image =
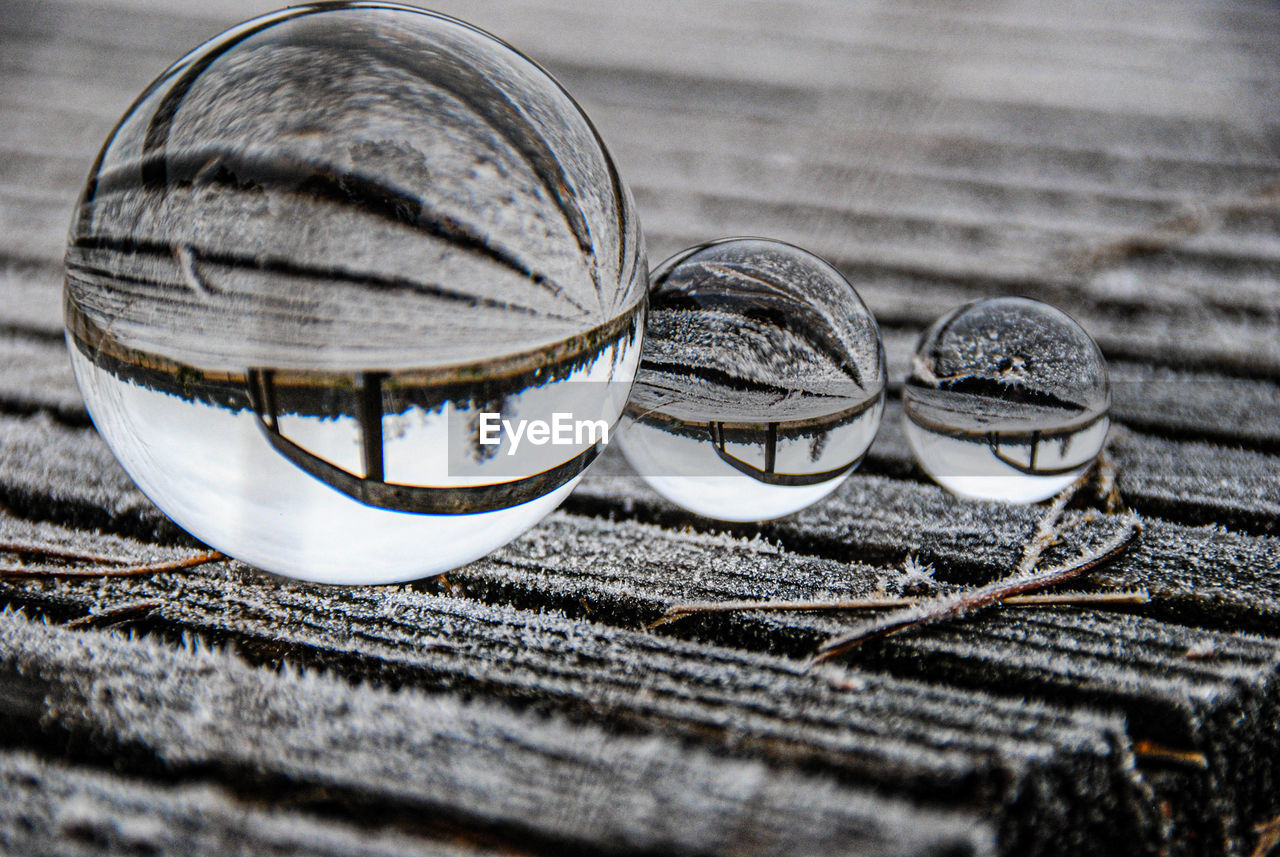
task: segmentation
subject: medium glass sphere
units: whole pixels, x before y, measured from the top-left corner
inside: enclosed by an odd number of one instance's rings
[[[941,318],[921,336],[904,389],[905,432],[922,468],[943,487],[964,497],[1022,503],[1043,500],[1063,490],[1091,464],[1104,444],[1109,426],[1110,389],[1106,362],[1094,341],[1076,321],[1053,307],[1034,300],[1013,297],[984,300],[968,304]]]
[[[884,402],[885,366],[878,325],[848,281],[828,263],[801,248],[767,239],[741,238],[710,243],[685,251],[662,264],[653,275],[646,339],[621,446],[632,467],[665,498],[697,514],[728,521],[764,520],[796,512],[833,492],[858,465],[878,431]]]
[[[564,499],[622,412],[639,359],[648,272],[634,206],[599,136],[579,107],[545,71],[506,44],[465,23],[410,7],[377,2],[299,6],[249,21],[200,46],[165,72],[142,94],[111,134],[91,171],[72,225],[66,260],[66,327],[76,376],[94,423],[140,488],[177,523],[216,549],[272,572],[324,582],[373,584],[443,572],[483,555],[531,526]],[[538,423],[589,426],[535,442]],[[517,440],[507,427],[535,426]]]

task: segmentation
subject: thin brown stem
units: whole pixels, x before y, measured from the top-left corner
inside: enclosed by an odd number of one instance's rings
[[[907,607],[934,600],[927,597],[885,597],[883,598],[811,600],[747,600],[716,602],[696,602],[671,605],[658,620],[648,625],[649,629],[692,615],[747,611],[859,611]],[[1004,600],[1005,606],[1087,606],[1113,604],[1144,604],[1150,601],[1150,595],[1144,590],[1110,592],[1049,594],[1014,596]]]
[[[830,639],[819,648],[813,663],[825,662],[867,642],[906,630],[958,617],[1005,601],[1009,598],[1035,592],[1073,579],[1123,554],[1138,536],[1142,528],[1136,516],[1130,515],[1120,531],[1095,552],[1069,563],[1034,573],[1014,575],[984,586],[929,600],[863,623],[852,631]]]
[[[1084,593],[1040,594],[1015,596],[1005,599],[1002,603],[1008,606],[1089,606],[1110,604],[1125,605],[1138,605],[1150,603],[1152,599],[1148,591],[1142,589],[1108,592]]]
[[[175,560],[129,565],[119,565],[111,567],[77,568],[56,567],[52,568],[30,567],[26,566],[0,567],[0,578],[85,578],[133,576],[188,569],[201,565],[227,559],[226,555],[216,552],[203,552]]]
[[[1134,743],[1133,748],[1134,755],[1140,759],[1185,765],[1202,769],[1207,769],[1209,765],[1205,754],[1197,751],[1183,750],[1166,746],[1149,740],[1139,740]]]
[[[1275,852],[1276,846],[1280,844],[1280,815],[1254,827],[1254,832],[1258,834],[1258,840],[1250,857],[1267,857]]]
[[[128,563],[127,559],[79,551],[46,544],[16,541],[0,541],[0,552],[37,556],[48,558],[97,564],[119,565]]]

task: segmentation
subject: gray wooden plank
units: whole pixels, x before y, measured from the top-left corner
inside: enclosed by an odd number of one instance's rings
[[[1278,369],[1276,207],[1266,202],[1213,210],[1187,231],[1088,268],[1079,261],[1100,246],[1224,197],[1250,195],[1274,179],[1277,10],[1261,3],[1142,5],[1122,13],[1095,1],[1033,13],[1019,4],[942,11],[922,2],[874,10],[804,0],[743,4],[753,14],[706,15],[664,0],[652,5],[482,2],[458,9],[533,50],[585,101],[639,192],[655,256],[740,226],[772,231],[831,256],[851,275],[882,319],[906,330],[971,297],[1021,290],[1076,312],[1100,339],[1118,373],[1116,415],[1143,431],[1118,443],[1123,489],[1153,520],[1143,546],[1094,582],[1159,587],[1155,617],[1220,627],[1275,629],[1275,541],[1185,525],[1215,521],[1256,533],[1272,533],[1278,510],[1274,407]],[[1179,658],[1194,632],[1147,618],[1058,613],[999,617],[898,642],[863,656],[875,670],[1125,710],[1136,734],[1207,752],[1208,774],[1142,768],[1194,847],[1248,850],[1246,827],[1267,807],[1272,746],[1269,644],[1203,631],[1220,655],[1213,665]],[[169,9],[128,0],[111,17],[79,5],[37,4],[39,38],[0,53],[3,95],[0,147],[23,158],[0,168],[0,185],[34,183],[35,192],[0,187],[1,252],[46,284],[0,277],[0,325],[16,335],[0,343],[0,410],[50,413],[63,423],[81,421],[67,378],[43,369],[58,350],[57,258],[75,184],[74,160],[90,157],[115,112],[113,91],[127,101],[180,32],[186,46],[248,8],[233,2]],[[784,544],[830,557],[758,557],[762,586],[840,581],[833,570],[852,556],[892,562],[917,541],[954,583],[991,576],[1017,548],[1030,519],[951,500],[925,484],[858,477],[827,507],[763,530]],[[40,415],[17,429],[11,415],[1,420],[0,477],[6,500],[27,513],[169,539],[178,538],[91,442]],[[450,580],[493,601],[592,609],[597,620],[620,622],[637,589],[626,560],[576,569],[522,566],[501,556]],[[688,518],[635,487],[609,486],[606,470],[596,472],[571,502],[573,510],[684,525]],[[738,647],[794,647],[823,631],[822,620],[749,618],[694,626],[697,633]],[[875,474],[920,479],[892,425],[866,465]],[[708,547],[684,577],[729,593],[751,584],[722,580],[712,571],[719,546]],[[537,532],[516,547],[566,553],[567,536]],[[662,582],[656,564],[641,592],[644,610],[658,610]],[[702,535],[666,536],[677,555]],[[255,620],[265,639],[275,632],[270,620]],[[1256,746],[1254,767],[1237,761]],[[75,466],[92,468],[78,485]]]
[[[463,844],[378,830],[322,818],[318,814],[284,808],[266,808],[249,800],[240,800],[215,785],[204,783],[158,783],[135,777],[123,777],[109,771],[53,761],[22,751],[0,751],[0,849],[9,854],[87,857],[134,854],[156,857],[259,857],[401,857],[463,857],[483,852]]]
[[[1280,748],[1271,725],[1277,716],[1280,645],[1274,640],[1173,625],[1148,617],[1061,609],[1014,611],[886,641],[851,656],[853,664],[1016,696],[1121,709],[1133,741],[1205,754],[1204,770],[1182,770],[1176,789],[1197,808],[1186,817],[1193,837],[1231,851],[1242,848],[1251,826],[1277,813],[1274,785],[1280,772]],[[521,541],[480,562],[448,574],[449,591],[528,604],[545,602],[551,594],[567,609],[578,602],[596,619],[627,624],[652,620],[674,602],[868,596],[887,588],[892,594],[901,575],[891,568],[870,569],[855,563],[840,569],[756,543],[727,543],[726,537],[672,536],[641,524],[586,526],[577,518],[559,515]],[[853,619],[820,614],[747,613],[687,618],[665,632],[805,656],[823,639],[848,629]],[[1195,568],[1183,558],[1180,583],[1212,600],[1220,565]],[[1097,586],[1132,588],[1155,577],[1118,566],[1095,576]],[[1274,593],[1275,545],[1268,556],[1249,571]],[[1183,605],[1169,602],[1168,587],[1152,587],[1157,603],[1154,614],[1177,618]],[[938,562],[938,578],[956,577],[956,568]],[[1187,656],[1199,648],[1210,652],[1205,660]],[[1257,583],[1242,593],[1244,601],[1257,594]],[[1274,629],[1274,613],[1259,624]],[[1134,564],[1152,561],[1139,550]],[[763,556],[777,551],[772,564]]]
[[[908,675],[1073,704],[1086,703],[1124,710],[1132,739],[1204,754],[1205,770],[1185,772],[1177,788],[1215,811],[1189,815],[1197,839],[1239,846],[1251,823],[1270,816],[1280,749],[1272,744],[1280,650],[1274,642],[1175,626],[1140,617],[1062,611],[1019,612],[888,643],[860,661]],[[560,515],[488,559],[451,573],[436,588],[534,607],[554,604],[608,622],[631,627],[652,619],[673,602],[751,597],[780,598],[868,595],[896,578],[893,570],[789,554],[765,543],[666,531],[648,525],[608,523]],[[310,594],[255,577],[219,573],[116,583],[28,583],[8,588],[10,599],[47,609],[106,612],[128,602],[160,601],[156,616],[182,629],[253,637],[269,652],[282,643],[359,655],[357,674],[386,662],[398,682],[418,670],[469,687],[477,670],[507,693],[527,694],[556,685],[561,704],[575,693],[546,678],[520,680],[507,673],[511,634],[518,635],[525,670],[537,655],[526,628],[555,625],[547,617],[468,622],[465,610],[408,595],[394,610],[364,607],[364,595],[323,590],[333,601],[321,607]],[[1150,586],[1163,616],[1185,615],[1187,598],[1221,599],[1212,580],[1274,624],[1276,588],[1269,576],[1277,550],[1244,570],[1260,577],[1243,586],[1219,565],[1200,570],[1178,555],[1180,579],[1159,566],[1171,548],[1187,553],[1187,535],[1163,533],[1165,543],[1136,558],[1152,572],[1120,568],[1099,574],[1102,586]],[[811,615],[775,616],[748,614],[686,622],[689,632],[727,644],[803,655],[848,622]],[[717,687],[751,687],[801,706],[806,714],[778,710],[778,721],[809,725],[822,705],[808,693],[767,685],[759,673],[748,680],[704,652],[693,660],[714,667]],[[613,631],[606,648],[612,653],[643,648],[650,717],[673,717],[658,702],[664,692],[657,676],[678,674],[643,636]],[[664,722],[667,729],[711,728],[691,710],[693,689],[685,682],[680,723]],[[75,545],[77,536],[47,525],[29,525],[38,541]],[[729,741],[741,749],[786,736],[761,734],[759,722]],[[561,633],[576,651],[597,650],[583,639],[605,632],[578,627]],[[462,665],[453,665],[439,634],[459,637]],[[743,698],[739,704],[761,716],[776,704]],[[901,734],[905,716],[870,713],[871,722],[892,722]],[[940,564],[940,577],[969,579],[973,572]],[[424,635],[433,636],[430,658],[413,653]],[[592,698],[587,707],[619,716],[606,700]],[[1188,651],[1208,644],[1212,654],[1206,659],[1187,658]],[[605,664],[593,663],[597,682],[609,681]],[[21,534],[22,523],[11,520],[7,531]],[[121,555],[141,558],[136,545]],[[813,745],[832,745],[810,733]],[[1024,516],[1024,537],[1034,519]],[[859,679],[858,694],[871,692]]]
[[[61,315],[61,286],[62,276],[61,263],[30,261],[0,261],[0,304],[3,308],[0,318],[0,328],[32,334],[48,340],[62,341],[63,330]]]
[[[642,60],[635,45],[670,36],[671,24],[679,23],[679,37],[717,43],[772,42],[774,50],[805,51],[822,55],[854,52],[872,65],[884,55],[972,61],[975,47],[982,46],[981,61],[1032,63],[1033,67],[1065,65],[1064,70],[1079,71],[1078,64],[1087,60],[1091,69],[1123,71],[1140,78],[1148,73],[1167,85],[1197,82],[1192,69],[1175,64],[1177,58],[1195,56],[1207,62],[1235,57],[1250,47],[1263,48],[1276,40],[1273,14],[1240,2],[1220,10],[1216,28],[1170,14],[1169,25],[1157,28],[1146,22],[1135,31],[1135,21],[1103,17],[1108,26],[1098,26],[1099,4],[1074,4],[1069,19],[1030,21],[973,10],[898,7],[849,6],[827,3],[740,3],[743,15],[693,15],[681,3],[653,3],[641,9],[616,3],[601,3],[587,9],[571,3],[526,2],[502,3],[472,1],[441,8],[495,28],[524,32],[544,50],[575,51],[584,56],[605,56],[606,46],[576,41],[591,30],[629,24],[632,31],[619,33],[623,56],[632,61]],[[271,9],[270,3],[220,0],[191,9],[160,3],[113,3],[101,12],[109,23],[114,15],[121,40],[142,50],[148,46],[134,27],[120,26],[119,18],[133,10],[145,14],[164,13],[175,25],[217,27],[241,17]],[[64,36],[69,28],[79,39],[112,44],[100,34],[51,16],[40,32]],[[1265,75],[1268,69],[1227,64],[1214,69],[1213,80]],[[1181,3],[1173,7],[1189,13],[1206,9],[1205,4]],[[1093,38],[1077,41],[1061,38],[1084,32]]]
[[[888,642],[854,657],[859,664],[976,689],[977,697],[952,697],[860,672],[834,677],[733,650],[679,645],[628,630],[679,601],[869,595],[881,588],[895,589],[896,570],[796,556],[765,543],[556,515],[547,524],[492,557],[451,573],[431,588],[539,608],[551,603],[620,628],[483,606],[408,590],[314,588],[284,583],[233,567],[123,581],[27,581],[2,587],[6,600],[61,616],[111,614],[130,603],[160,605],[132,625],[234,640],[241,652],[316,664],[359,676],[382,675],[400,685],[444,686],[529,700],[620,722],[638,722],[744,751],[855,771],[889,789],[948,789],[948,779],[975,795],[989,795],[990,785],[955,775],[1011,731],[1043,742],[1045,727],[999,725],[1008,712],[981,691],[1122,710],[1131,741],[1204,755],[1205,764],[1180,771],[1176,793],[1207,811],[1187,813],[1186,835],[1231,851],[1240,849],[1252,823],[1272,816],[1280,752],[1270,725],[1279,713],[1280,644],[1259,638],[1179,627],[1142,617],[1058,610],[1016,611]],[[750,649],[761,647],[803,656],[850,621],[827,616],[748,613],[685,621],[666,630]],[[0,519],[0,536],[118,555],[138,562],[155,558],[155,548],[14,519]],[[1072,727],[1052,722],[1046,730],[1070,746]],[[894,755],[890,735],[905,739],[916,755]],[[1016,745],[999,745],[1008,764],[1022,757]],[[940,728],[949,737],[934,746],[928,736]],[[1190,658],[1188,651],[1207,648],[1209,657]],[[999,778],[1027,779],[1022,770]]]
[[[856,474],[826,500],[790,517],[760,524],[733,525],[702,521],[700,527],[774,539],[792,551],[849,561],[897,563],[910,554],[946,570],[941,576],[948,583],[965,584],[988,580],[1013,568],[1043,509],[961,500],[930,484]],[[1274,571],[1280,564],[1280,539],[1231,532],[1219,524],[1192,526],[1147,518],[1140,542],[1123,557],[1091,576],[1100,585],[1117,589],[1146,588],[1158,600],[1154,607],[1170,618],[1180,616],[1220,627],[1273,630],[1280,615],[1280,593]],[[610,515],[675,526],[689,526],[689,516],[659,497],[612,455],[604,457],[567,501],[566,509],[590,515]]]
[[[759,525],[732,526],[703,522],[698,526],[765,534],[795,550],[845,560],[898,561],[908,553],[920,553],[926,561],[940,561],[975,580],[1011,564],[1040,512],[1037,507],[1014,507],[960,500],[930,484],[858,473],[826,500],[791,517]],[[136,489],[93,430],[62,425],[39,413],[31,417],[0,415],[0,501],[31,517],[165,540],[189,540]],[[1278,563],[1276,538],[1228,532],[1218,523],[1193,524],[1150,520],[1141,548],[1107,572],[1118,586],[1147,586],[1175,609],[1221,623],[1240,622],[1254,628],[1280,613],[1280,601],[1266,572]],[[1194,447],[1195,455],[1180,459],[1159,449],[1142,460],[1117,444],[1121,488],[1131,503],[1144,491],[1158,511],[1174,515],[1229,514],[1263,532],[1277,520],[1269,509],[1279,481],[1268,475],[1277,464],[1273,456],[1199,445],[1170,443],[1168,449]],[[567,509],[591,515],[614,514],[678,526],[690,524],[689,516],[652,493],[615,455],[605,455],[569,498]],[[903,447],[892,448],[893,419],[885,425],[867,465],[885,469],[914,468]],[[1163,492],[1183,490],[1200,490],[1199,506],[1171,498],[1168,509],[1159,508]],[[1214,576],[1197,571],[1196,563],[1213,560]],[[1162,466],[1156,472],[1146,470],[1153,462]]]
[[[155,539],[185,541],[191,540],[163,516],[132,484],[96,433],[89,429],[75,429],[59,425],[46,413],[25,419],[0,416],[0,503],[22,509],[30,516],[69,522],[92,528],[102,527]]]
[[[88,425],[88,416],[65,354],[65,345],[58,340],[21,334],[0,328],[0,411],[15,413],[43,410],[70,424]]]
[[[641,40],[661,26],[686,38],[709,38],[703,21],[672,29],[676,12],[661,19],[615,6],[594,15],[557,12],[533,3],[505,16],[508,27],[525,20],[542,58],[580,80],[584,101],[632,110],[609,135],[610,115],[599,117],[627,172],[635,173],[654,243],[674,248],[731,228],[792,238],[838,260],[853,274],[872,268],[866,287],[872,308],[900,322],[921,323],[955,301],[1016,286],[1089,316],[1105,346],[1116,353],[1204,366],[1217,362],[1243,372],[1276,374],[1280,363],[1274,319],[1275,230],[1254,230],[1251,238],[1191,237],[1167,259],[1136,258],[1101,271],[1061,271],[1062,257],[1089,251],[1096,236],[1120,238],[1166,218],[1142,206],[1122,215],[1101,185],[1082,193],[1072,184],[1076,171],[1095,159],[1079,157],[1060,183],[1026,176],[1027,186],[993,183],[991,176],[963,191],[963,180],[893,174],[902,139],[980,129],[994,140],[1021,138],[1043,144],[1123,142],[1129,171],[1159,176],[1169,197],[1168,216],[1184,214],[1182,203],[1215,204],[1218,197],[1247,194],[1261,177],[1278,175],[1271,133],[1255,127],[1263,112],[1251,106],[1271,65],[1246,52],[1239,62],[1213,67],[1221,80],[1237,80],[1239,98],[1201,98],[1222,110],[1251,110],[1228,126],[1201,118],[1153,117],[1052,105],[969,104],[961,94],[947,93],[929,110],[856,89],[844,95],[829,89],[835,75],[803,77],[792,88],[822,102],[806,119],[791,108],[775,119],[773,148],[786,162],[772,175],[767,157],[719,176],[705,159],[684,172],[656,140],[691,138],[689,134],[634,133],[646,124],[628,104],[684,116],[712,130],[711,138],[762,139],[741,129],[761,115],[728,97],[737,92],[753,104],[780,104],[756,83],[744,88],[724,69],[665,71],[629,68],[623,53],[568,34],[604,20],[638,22],[633,38]],[[1262,174],[1222,171],[1209,191],[1204,185],[1190,198],[1167,178],[1159,153],[1239,159],[1251,153],[1261,159]],[[102,26],[89,26],[82,6],[49,4],[45,12],[43,67],[50,52],[85,50]],[[771,63],[753,54],[753,74],[793,73],[794,54],[813,46],[826,63],[846,62],[847,46],[831,46],[824,29],[806,25],[799,44],[778,36]],[[23,228],[22,223],[65,220],[66,212],[56,204],[33,220],[26,211],[7,232],[10,254],[53,259],[60,248],[49,243],[61,230]],[[84,118],[52,125],[45,113],[24,124],[19,110],[17,129],[26,128],[27,147],[49,138],[80,140],[88,131]],[[845,123],[830,121],[831,110],[848,113],[864,136],[898,124],[906,108],[930,121],[908,122],[889,139],[842,146]],[[189,39],[197,28],[217,26],[172,16],[151,17],[146,42]],[[1235,289],[1234,308],[1214,306],[1221,285],[1252,280],[1258,318],[1239,318],[1248,290]],[[852,153],[836,166],[845,181],[809,175],[795,166],[833,151]],[[950,170],[991,158],[972,143],[958,157],[955,146],[932,152]],[[795,203],[806,187],[827,190],[833,199],[808,210],[765,204],[771,199]],[[907,35],[920,16],[898,15],[880,36],[915,44]],[[1071,198],[1077,200],[1076,230],[1044,232],[1040,222],[1061,220]],[[1166,86],[1183,104],[1192,100],[1174,76],[1153,74],[1149,86]],[[1121,37],[1131,55],[1148,57],[1151,32]],[[904,76],[900,64],[889,71],[861,59],[891,90]],[[902,302],[893,271],[916,281],[913,300]],[[877,152],[889,169],[859,171],[865,149]],[[1018,37],[1053,44],[1059,23],[1040,34],[1019,32]],[[961,127],[949,124],[957,103],[973,114]],[[1117,89],[1094,80],[1080,91],[1097,95]],[[497,7],[468,7],[471,14],[502,19]],[[1203,41],[1178,48],[1203,62]],[[1159,68],[1176,72],[1186,64],[1162,55]],[[232,17],[247,8],[229,4],[217,12]],[[99,81],[111,58],[91,64]],[[887,269],[888,281],[878,285],[875,267]],[[117,27],[132,31],[123,13],[116,13]],[[1275,38],[1246,28],[1239,37]],[[776,131],[804,120],[803,131]],[[89,120],[102,134],[109,119]],[[969,39],[982,27],[968,19]],[[1221,230],[1221,218],[1208,218],[1209,227]],[[973,213],[990,210],[987,223]]]
[[[1152,29],[1136,34],[1111,29],[1111,44],[1065,39],[1071,26],[1016,27],[1012,56],[1003,53],[1001,37],[1014,29],[994,22],[944,16],[948,26],[927,22],[919,9],[897,17],[844,11],[826,4],[805,4],[802,23],[790,19],[778,8],[743,4],[775,22],[770,26],[725,26],[734,15],[703,15],[673,3],[640,12],[618,2],[591,8],[558,8],[553,4],[496,4],[471,2],[443,7],[509,38],[523,32],[526,49],[536,56],[561,56],[573,62],[607,61],[618,66],[645,68],[654,63],[646,48],[659,41],[686,56],[684,67],[722,78],[812,84],[815,71],[827,72],[826,86],[869,85],[912,86],[902,73],[903,67],[917,71],[915,83],[950,98],[1018,98],[1056,106],[1105,103],[1113,109],[1153,114],[1248,118],[1247,105],[1238,104],[1238,81],[1265,79],[1267,68],[1262,62],[1241,63],[1252,57],[1247,48],[1275,45],[1277,35],[1267,27],[1230,25],[1227,20],[1185,28],[1192,42],[1175,40],[1162,51],[1152,51]],[[254,2],[202,7],[197,18],[164,7],[165,23],[189,30],[203,17],[207,36],[242,17],[271,8],[268,3]],[[75,32],[75,7],[68,4],[44,15],[45,32]],[[115,11],[116,28],[125,42],[140,28]],[[1218,56],[1223,61],[1195,75],[1187,67],[1188,62]],[[616,35],[607,45],[589,37],[605,28]],[[964,69],[968,74],[959,80],[948,79],[940,72]],[[736,48],[728,57],[707,49],[708,45]],[[1056,90],[1030,84],[1059,80]],[[1131,91],[1135,80],[1142,81],[1142,97]],[[937,48],[919,38],[944,39]],[[870,41],[866,34],[879,35],[880,45]]]
[[[201,647],[175,648],[100,632],[70,633],[7,614],[0,618],[0,711],[21,720],[34,703],[43,728],[96,737],[97,743],[131,748],[171,772],[207,770],[227,786],[262,779],[325,789],[333,801],[371,800],[424,819],[439,816],[483,832],[501,831],[520,845],[553,854],[571,848],[587,852],[697,854],[990,854],[989,838],[973,821],[870,796],[825,778],[705,753],[657,736],[613,734],[601,728],[446,695],[355,685],[307,671],[252,668],[228,653]]]
[[[242,655],[276,664],[285,660],[406,687],[443,688],[508,699],[611,725],[648,729],[729,752],[830,771],[888,792],[977,807],[996,820],[1005,854],[1059,848],[1069,836],[1080,846],[1113,835],[1093,821],[1101,801],[1110,827],[1125,825],[1124,837],[1150,835],[1149,819],[1127,817],[1143,807],[1143,792],[1132,779],[1121,722],[1083,710],[1066,710],[861,672],[815,669],[782,658],[665,638],[621,627],[402,589],[313,587],[282,582],[236,565],[210,566],[199,572],[110,581],[31,580],[0,585],[0,599],[54,615],[108,615],[132,603],[160,604],[132,627],[232,641]],[[717,552],[692,539],[684,560],[707,568],[714,562],[810,569],[833,583],[848,575],[844,564],[798,559],[752,544],[718,539]],[[155,554],[152,547],[0,517],[0,536],[124,556],[136,562]],[[512,556],[537,555],[553,569],[564,560],[565,541],[547,537],[513,548]],[[612,527],[567,518],[562,522],[582,541],[617,542]],[[501,579],[510,569],[500,555],[461,575]],[[656,530],[653,548],[660,555],[680,540]],[[659,574],[664,563],[649,563],[637,575]],[[548,586],[551,600],[563,594]],[[593,599],[614,613],[618,607]]]

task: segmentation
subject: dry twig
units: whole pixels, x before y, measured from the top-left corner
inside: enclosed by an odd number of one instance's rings
[[[1268,821],[1254,827],[1254,831],[1260,837],[1250,857],[1267,857],[1274,852],[1276,846],[1280,844],[1280,816],[1276,816]]]
[[[1209,768],[1208,760],[1204,753],[1196,751],[1173,748],[1148,740],[1139,740],[1134,743],[1133,750],[1135,756],[1145,760],[1169,763],[1203,769]]]
[[[0,567],[0,578],[71,578],[132,576],[187,569],[208,563],[226,560],[226,556],[215,551],[197,553],[178,559],[139,564],[131,564],[125,559],[98,557],[94,558],[87,554],[67,556],[65,552],[61,554],[49,553],[45,555],[63,559],[75,559],[93,564],[93,567],[84,568],[66,567],[10,566]],[[21,554],[27,551],[13,551]]]
[[[864,643],[908,629],[958,617],[1002,602],[1011,597],[1033,592],[1068,581],[1123,554],[1141,532],[1141,525],[1135,514],[1126,518],[1121,530],[1095,552],[1068,563],[1035,573],[1017,573],[988,585],[933,599],[863,623],[852,631],[830,639],[820,647],[813,662],[820,663],[836,657]],[[1029,545],[1024,557],[1034,552],[1033,546]]]
[[[96,564],[120,564],[128,561],[114,557],[84,552],[41,543],[14,541],[0,541],[0,552],[10,553],[56,559]]]
[[[915,596],[854,599],[743,600],[718,602],[696,602],[676,604],[668,608],[660,618],[646,627],[651,629],[688,616],[739,611],[862,611],[914,606],[936,599]],[[1004,600],[1004,606],[1088,606],[1108,604],[1144,604],[1150,602],[1150,594],[1145,590],[1090,593],[1073,592],[1069,593],[1014,596]]]

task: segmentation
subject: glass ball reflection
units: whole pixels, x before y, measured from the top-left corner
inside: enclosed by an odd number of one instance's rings
[[[443,572],[485,554],[535,523],[561,501],[598,450],[598,445],[486,445],[477,428],[486,412],[510,419],[548,419],[557,411],[614,425],[622,412],[639,358],[648,271],[633,203],[597,133],[574,101],[542,69],[501,41],[462,22],[407,6],[348,2],[295,7],[249,21],[196,48],[150,85],[115,128],[91,171],[70,231],[65,292],[67,335],[77,379],[96,426],[141,489],[178,524],[219,550],[272,572],[326,582],[372,584]]]
[[[959,496],[1008,502],[1032,502],[1048,498],[1064,489],[1092,463],[1104,444],[1109,426],[1110,387],[1106,362],[1094,341],[1074,319],[1045,303],[1013,296],[970,303],[941,318],[921,336],[904,389],[905,428],[908,440],[922,468],[941,485]]]
[[[641,366],[628,410],[621,448],[633,468],[661,495],[688,510],[707,517],[733,521],[765,520],[796,512],[830,494],[856,468],[877,433],[883,409],[886,371],[878,326],[850,283],[827,262],[797,247],[773,240],[742,238],[714,242],[685,251],[662,264],[654,273]]]

